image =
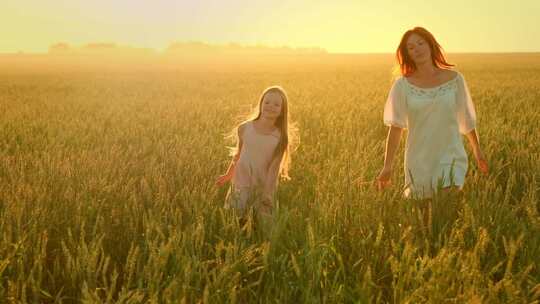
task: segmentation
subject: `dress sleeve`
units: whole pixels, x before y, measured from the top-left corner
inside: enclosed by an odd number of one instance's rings
[[[386,102],[384,109],[384,124],[388,126],[394,126],[406,129],[407,127],[407,122],[408,118],[407,111],[406,95],[403,87],[402,78],[396,80],[393,84]]]
[[[461,73],[458,73],[457,85],[456,104],[457,119],[460,133],[465,134],[473,130],[476,126],[476,114],[473,102],[468,88],[465,80]]]

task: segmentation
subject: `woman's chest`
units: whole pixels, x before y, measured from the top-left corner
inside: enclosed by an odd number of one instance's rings
[[[421,114],[427,112],[431,112],[435,111],[440,112],[455,113],[456,105],[456,90],[452,88],[444,88],[431,90],[427,90],[415,88],[409,88],[407,95],[407,106],[409,114]]]

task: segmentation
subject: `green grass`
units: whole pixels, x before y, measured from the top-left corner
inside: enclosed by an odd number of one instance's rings
[[[401,198],[403,142],[393,180],[394,186],[384,193],[351,184],[354,179],[373,180],[382,166],[386,128],[382,122],[383,105],[391,83],[392,56],[363,56],[279,57],[258,61],[193,64],[172,63],[101,65],[49,62],[45,59],[0,59],[0,283],[0,302],[57,303],[161,303],[165,302],[206,303],[536,303],[540,302],[540,185],[540,55],[455,55],[450,58],[466,77],[476,106],[481,144],[492,169],[488,177],[480,175],[471,159],[464,193],[421,202]],[[229,160],[226,146],[233,144],[224,138],[241,116],[248,113],[265,86],[280,84],[289,92],[292,119],[299,124],[301,143],[293,156],[290,181],[281,184],[278,192],[279,206],[271,232],[265,234],[250,223],[242,230],[234,216],[222,208],[226,190],[214,187],[214,179],[225,170]]]

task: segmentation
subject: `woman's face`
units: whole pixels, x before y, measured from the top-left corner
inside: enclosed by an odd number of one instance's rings
[[[420,35],[414,33],[409,36],[407,40],[407,51],[409,56],[417,65],[422,64],[426,62],[431,62],[431,52],[430,47],[427,41],[423,39]]]
[[[268,92],[264,97],[261,106],[261,116],[265,118],[273,119],[277,119],[281,115],[282,107],[282,98],[280,94],[276,92]]]

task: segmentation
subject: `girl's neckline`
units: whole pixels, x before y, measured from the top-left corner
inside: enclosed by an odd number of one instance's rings
[[[459,77],[459,73],[457,71],[456,74],[453,78],[438,85],[433,87],[422,87],[412,84],[408,79],[408,77],[403,76],[404,79],[406,83],[415,88],[422,90],[430,90],[437,89],[454,81]]]
[[[255,127],[255,121],[251,121],[251,126],[255,133],[262,136],[274,136],[276,135],[276,131],[278,131],[278,128],[276,128],[270,133],[265,133],[258,131]]]

